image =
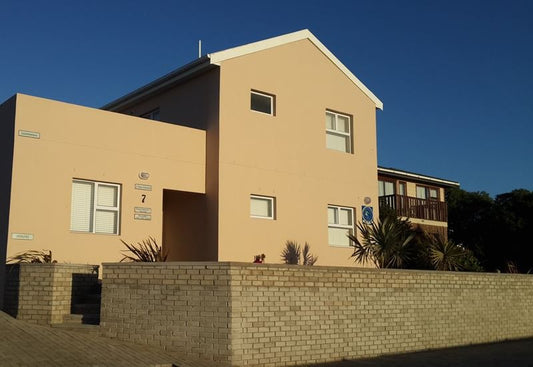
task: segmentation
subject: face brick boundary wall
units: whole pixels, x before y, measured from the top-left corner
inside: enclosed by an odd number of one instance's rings
[[[357,358],[496,341],[533,336],[533,276],[516,274],[470,273],[330,267],[233,263],[176,263],[134,263],[104,264],[101,327],[103,335],[136,342],[161,346],[171,352],[186,353],[192,357],[215,361],[221,366],[281,366],[332,361],[348,358]]]
[[[20,263],[22,264],[7,264],[5,270],[5,286],[3,311],[18,319],[38,324],[53,324],[63,322],[63,316],[71,314],[71,302],[89,292],[91,288],[98,284],[98,270],[99,266],[82,264],[58,264]]]

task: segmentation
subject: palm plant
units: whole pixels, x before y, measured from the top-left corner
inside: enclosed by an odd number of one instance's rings
[[[302,264],[305,265],[311,266],[315,264],[315,263],[318,259],[318,257],[314,256],[310,253],[310,246],[306,241],[302,254]]]
[[[30,250],[17,254],[11,257],[7,260],[7,263],[57,263],[57,261],[52,259],[52,252],[49,250]]]
[[[318,257],[314,256],[310,253],[310,245],[306,242],[302,251],[301,246],[297,242],[288,240],[286,243],[285,247],[281,253],[281,257],[285,264],[291,264],[298,265],[301,261],[302,265],[312,266],[317,261]]]
[[[408,220],[399,218],[394,216],[387,216],[381,221],[376,221],[371,224],[365,224],[360,222],[357,227],[362,238],[361,242],[353,233],[348,235],[351,241],[350,245],[354,247],[354,251],[351,257],[354,257],[356,261],[364,264],[370,262],[379,268],[406,268],[413,257],[414,245],[413,240],[417,234],[412,230]]]
[[[429,255],[430,260],[435,270],[448,271],[455,271],[464,270],[464,265],[466,257],[469,255],[467,250],[461,246],[456,244],[452,241],[448,240],[444,240],[439,237],[436,237],[430,242]]]
[[[290,241],[287,241],[285,247],[282,252],[281,257],[283,261],[284,259],[285,264],[292,264],[296,265],[299,263],[301,251],[300,245],[297,242],[288,240]]]
[[[131,255],[125,254],[121,261],[146,262],[165,262],[168,256],[167,252],[163,250],[162,246],[159,246],[156,241],[152,236],[147,239],[139,242],[135,245],[126,243],[125,241],[121,239],[121,242],[125,245],[127,249],[122,251],[131,253]]]

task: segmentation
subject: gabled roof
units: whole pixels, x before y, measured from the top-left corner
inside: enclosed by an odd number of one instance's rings
[[[221,51],[213,53],[208,55],[212,64],[218,65],[222,62],[229,59],[242,56],[297,41],[307,39],[311,42],[341,71],[360,89],[373,101],[377,108],[383,110],[383,103],[338,59],[307,29],[279,36],[256,42]]]
[[[299,31],[244,45],[209,54],[173,71],[158,79],[118,99],[107,104],[101,108],[105,110],[115,111],[123,107],[134,103],[143,98],[153,95],[171,87],[176,84],[182,81],[217,65],[226,60],[264,50],[274,47],[306,39],[310,41],[341,71],[366,95],[372,100],[377,108],[383,110],[383,103],[347,68],[308,30],[304,29]]]
[[[460,186],[459,182],[447,180],[430,176],[420,174],[397,169],[391,168],[382,167],[378,166],[378,175],[389,176],[402,179],[415,181],[432,184],[440,186],[449,187],[458,187]]]

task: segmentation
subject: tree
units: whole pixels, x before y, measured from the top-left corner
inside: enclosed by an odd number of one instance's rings
[[[412,229],[409,221],[395,216],[387,216],[381,221],[376,221],[371,224],[359,223],[357,227],[362,239],[360,242],[356,235],[348,235],[354,248],[354,253],[350,256],[355,258],[355,260],[364,264],[370,262],[379,268],[407,268],[415,255],[414,239],[416,234]]]
[[[303,265],[310,266],[314,265],[318,258],[310,253],[310,245],[306,242],[304,246],[303,251],[298,243],[294,241],[287,241],[285,247],[281,253],[281,257],[285,264],[292,264],[296,265],[301,263]]]

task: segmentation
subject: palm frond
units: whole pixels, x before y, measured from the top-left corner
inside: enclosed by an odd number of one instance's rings
[[[162,246],[159,246],[154,238],[150,236],[149,238],[137,243],[136,245],[127,243],[121,239],[121,242],[125,245],[126,249],[121,251],[125,253],[120,262],[126,261],[141,262],[165,262],[168,256],[167,252],[163,250]],[[129,252],[131,254],[126,254]]]

